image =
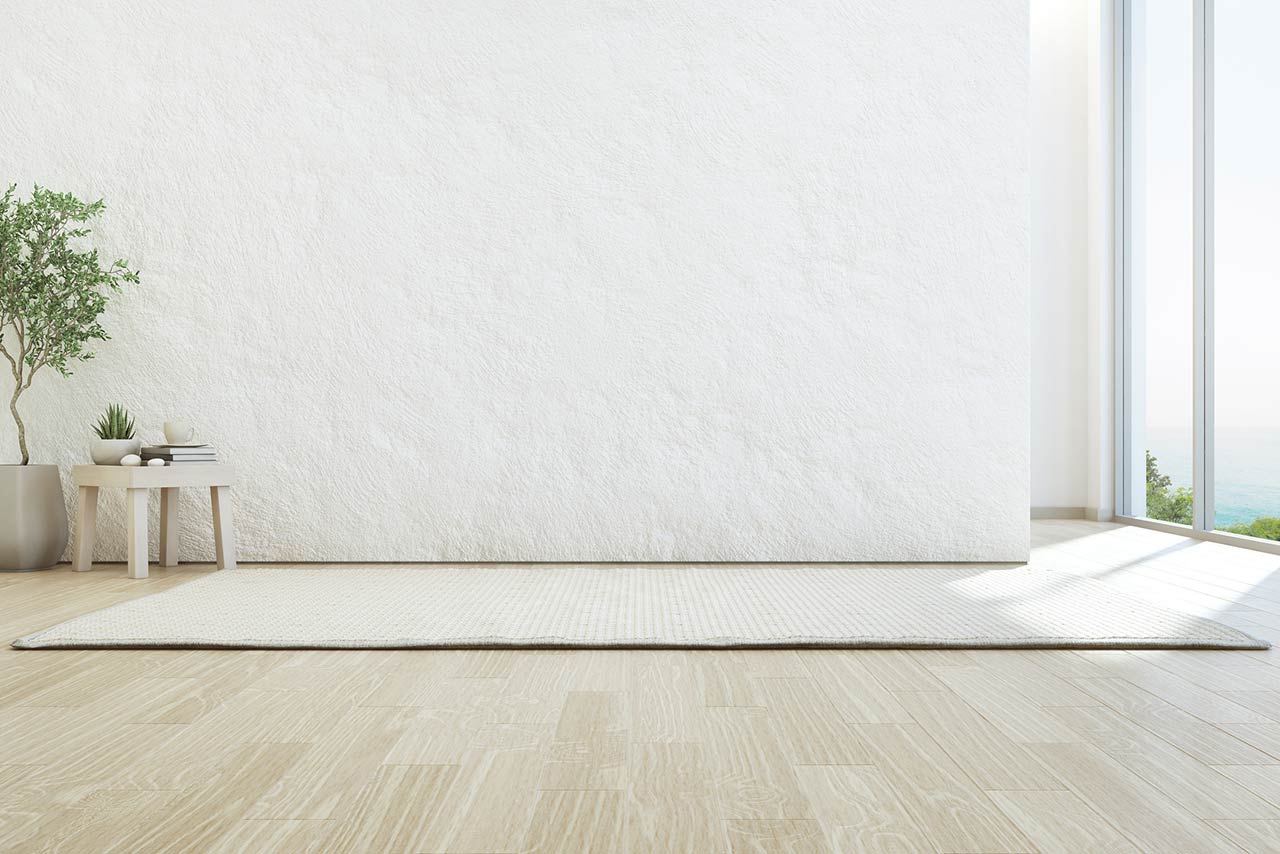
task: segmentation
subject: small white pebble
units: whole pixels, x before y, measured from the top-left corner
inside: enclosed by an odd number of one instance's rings
[[[165,460],[156,458],[158,459],[151,459],[146,462],[148,467],[163,467],[165,464]]]
[[[129,454],[121,458],[120,465],[125,466],[131,466],[135,467],[141,465],[142,461],[140,456],[136,454]]]

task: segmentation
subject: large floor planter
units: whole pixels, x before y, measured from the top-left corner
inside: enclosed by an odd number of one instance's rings
[[[0,465],[0,571],[31,570],[52,567],[61,557],[68,541],[68,526],[59,470],[55,465]]]

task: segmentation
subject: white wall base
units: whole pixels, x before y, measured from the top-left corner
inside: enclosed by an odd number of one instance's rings
[[[1034,520],[1063,519],[1077,520],[1086,518],[1086,509],[1082,507],[1031,507],[1030,518]]]

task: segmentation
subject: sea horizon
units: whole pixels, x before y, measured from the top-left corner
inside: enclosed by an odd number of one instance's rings
[[[1221,527],[1248,522],[1261,517],[1280,517],[1280,427],[1219,427],[1215,428],[1215,481],[1214,485],[1215,527]],[[1192,483],[1192,435],[1189,427],[1147,427],[1147,448],[1156,459],[1159,472],[1170,477],[1174,487],[1190,487]]]

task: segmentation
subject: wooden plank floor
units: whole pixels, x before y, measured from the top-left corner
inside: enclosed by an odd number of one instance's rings
[[[0,651],[0,851],[806,852],[839,851],[1023,852],[1280,850],[1280,652],[948,651]],[[1104,582],[1169,607],[1216,618],[1263,637],[1280,638],[1280,558],[1131,527],[1047,520],[1033,524],[1035,564]],[[186,582],[209,567],[154,568],[148,580],[129,581],[118,564],[89,573],[0,574],[0,632],[6,640],[87,611]]]

